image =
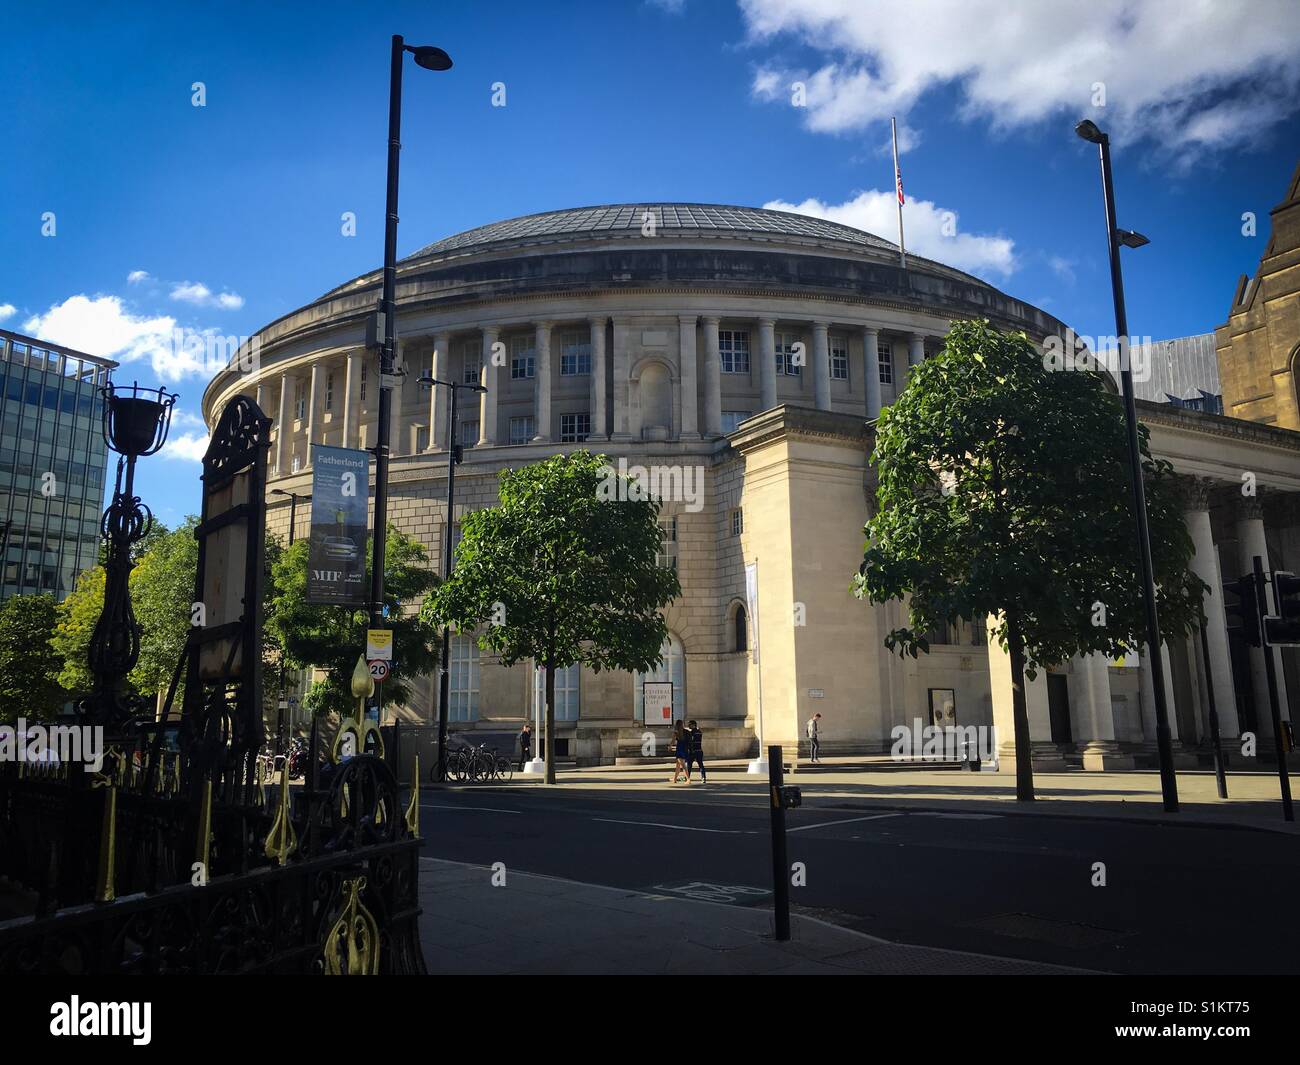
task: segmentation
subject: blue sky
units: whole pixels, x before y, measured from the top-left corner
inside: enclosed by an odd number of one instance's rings
[[[1125,258],[1131,330],[1158,339],[1208,331],[1224,321],[1238,274],[1254,271],[1300,150],[1300,19],[1284,0],[1205,6],[1163,1],[1072,0],[1023,6],[1012,26],[1005,4],[973,0],[712,0],[542,3],[278,4],[164,3],[9,5],[0,20],[7,60],[0,90],[8,162],[0,170],[0,325],[123,360],[120,378],[167,383],[181,393],[171,452],[142,464],[140,491],[169,524],[198,506],[199,401],[205,378],[166,347],[172,328],[242,336],[381,262],[389,35],[445,47],[457,64],[446,74],[406,66],[399,252],[498,218],[581,204],[652,200],[794,205],[894,237],[888,116],[900,117],[910,248],[971,271],[1062,318],[1084,336],[1113,333],[1095,149],[1073,136],[1073,120],[1086,113],[1114,132],[1120,224],[1145,232],[1153,244]],[[1257,214],[1257,236],[1242,235],[1244,212]],[[356,236],[341,234],[342,213],[356,214]],[[207,105],[193,107],[193,83],[203,82]],[[491,105],[496,82],[505,84],[505,107]],[[45,215],[53,213],[55,236],[41,235]]]

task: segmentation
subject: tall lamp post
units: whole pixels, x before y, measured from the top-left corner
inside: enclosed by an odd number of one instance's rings
[[[393,376],[396,339],[395,297],[402,75],[404,52],[412,52],[418,66],[435,71],[444,71],[452,68],[452,61],[444,50],[429,46],[407,46],[401,35],[393,35],[391,46],[389,120],[384,265],[381,310],[384,334],[380,357],[380,386],[377,418],[376,465],[372,574],[369,610],[372,627],[381,627],[383,610],[388,466],[388,446],[391,416],[391,380]]]
[[[1109,139],[1090,119],[1076,124],[1075,131],[1082,139],[1099,146],[1110,269],[1119,350],[1120,376],[1128,436],[1130,470],[1146,619],[1148,659],[1154,693],[1157,744],[1164,810],[1176,813],[1179,808],[1176,779],[1173,764],[1160,630],[1142,468],[1134,390],[1130,362],[1130,346],[1120,260],[1120,247],[1138,248],[1150,242],[1142,234],[1117,228]]]
[[[442,555],[442,575],[444,582],[451,577],[452,561],[455,467],[463,459],[463,447],[455,441],[457,414],[457,397],[460,390],[483,394],[487,390],[482,384],[457,382],[422,376],[418,381],[420,385],[435,388],[442,385],[450,390],[450,408],[447,433],[448,467],[447,492],[447,506]],[[450,626],[444,623],[439,667],[438,735],[437,748],[437,781],[445,781],[446,761],[446,737],[448,720],[449,688]]]
[[[286,719],[288,706],[284,652],[282,647],[280,655],[279,682],[280,690],[277,708],[277,727],[276,754],[283,754],[285,747]],[[310,493],[301,495],[282,489],[274,489],[268,494],[286,496],[290,499],[290,509],[288,543],[291,547],[295,541],[296,519],[296,509],[299,501],[309,502],[312,497]]]

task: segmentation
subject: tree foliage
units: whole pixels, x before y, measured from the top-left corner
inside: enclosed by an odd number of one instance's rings
[[[1053,372],[1025,335],[1000,333],[986,321],[954,323],[943,351],[914,369],[903,395],[879,417],[873,462],[878,474],[878,511],[865,528],[869,543],[853,590],[875,604],[909,596],[909,625],[888,634],[887,646],[912,655],[929,650],[922,633],[946,623],[990,617],[990,635],[1011,653],[1019,797],[1033,798],[1023,676],[1078,655],[1098,652],[1117,657],[1147,642],[1123,407],[1092,371]],[[1140,444],[1163,637],[1189,632],[1197,618],[1205,585],[1187,569],[1193,551],[1170,464],[1150,457],[1147,428],[1141,427]]]
[[[58,611],[54,597],[43,594],[13,596],[0,603],[0,721],[11,723],[20,717],[35,721],[46,720],[55,715],[67,697],[59,683],[59,658],[51,642]]]
[[[265,627],[270,638],[284,651],[286,665],[292,669],[316,668],[325,671],[325,677],[315,682],[307,694],[307,708],[314,713],[348,713],[355,703],[349,685],[358,657],[364,653],[368,618],[365,610],[306,603],[309,541],[301,539],[277,552],[271,568],[271,589],[265,612]],[[430,673],[437,665],[436,629],[420,615],[403,613],[403,606],[418,603],[438,583],[423,545],[389,524],[385,556],[385,601],[389,608],[388,626],[393,630],[394,660],[382,692],[385,702],[404,703],[410,698],[410,679]],[[367,546],[367,588],[369,584],[369,550]]]
[[[657,501],[642,497],[638,486],[624,477],[622,491],[607,492],[616,477],[605,458],[581,450],[500,474],[499,505],[469,513],[464,518],[452,576],[426,600],[421,614],[431,623],[449,623],[465,634],[479,629],[478,645],[497,654],[506,667],[530,659],[546,670],[546,780],[554,783],[554,671],[579,662],[597,672],[606,669],[647,671],[659,663],[668,628],[660,611],[681,593],[677,575],[656,563],[661,546]]]
[[[89,647],[94,628],[102,612],[105,587],[105,570],[100,566],[96,566],[79,574],[74,588],[58,607],[51,644],[59,668],[58,681],[73,699],[88,695],[93,685],[88,662]]]
[[[142,630],[140,656],[129,676],[130,682],[140,694],[153,695],[168,688],[189,636],[198,560],[198,543],[194,534],[199,519],[189,515],[180,526],[151,537],[151,545],[140,557],[130,576],[130,588],[134,612]]]

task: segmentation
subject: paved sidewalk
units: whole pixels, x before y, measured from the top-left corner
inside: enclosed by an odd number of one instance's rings
[[[1212,771],[1179,771],[1177,778],[1181,811],[1170,815],[1163,810],[1159,775],[1156,771],[1035,773],[1036,802],[1017,803],[1013,773],[887,768],[836,769],[836,760],[827,759],[816,770],[787,773],[786,782],[801,787],[805,805],[831,810],[857,808],[983,812],[1031,816],[1078,817],[1258,829],[1296,834],[1300,828],[1283,820],[1276,772],[1229,772],[1227,801],[1218,798]],[[744,762],[711,764],[708,784],[670,784],[671,766],[602,766],[558,771],[559,790],[605,792],[629,799],[642,791],[656,798],[697,802],[766,803],[766,779],[746,774]],[[507,789],[544,787],[537,778],[517,773]],[[1292,784],[1300,806],[1300,773]],[[467,785],[478,790],[490,785]]]
[[[800,915],[792,915],[792,940],[780,944],[772,938],[772,910],[695,901],[509,871],[504,886],[492,886],[490,868],[425,857],[420,862],[421,945],[431,974],[822,974],[933,975],[938,974],[1077,975],[1087,971],[1038,963],[894,943]]]

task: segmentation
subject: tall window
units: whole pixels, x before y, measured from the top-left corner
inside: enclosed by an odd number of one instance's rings
[[[636,720],[644,722],[644,685],[645,681],[671,681],[673,685],[673,707],[674,719],[686,718],[687,704],[685,686],[684,652],[680,640],[671,632],[661,646],[661,663],[650,672],[636,674],[635,692],[636,696]]]
[[[363,404],[366,400],[367,372],[367,364],[363,361],[361,365],[359,391],[359,399]]]
[[[566,414],[561,415],[561,442],[584,442],[590,434],[590,413]]]
[[[324,407],[325,411],[333,411],[334,385],[334,373],[329,371],[326,375],[326,383],[324,403]]]
[[[556,669],[554,675],[554,695],[555,717],[556,721],[575,721],[579,718],[580,702],[580,665],[574,663],[569,666]],[[544,721],[545,709],[545,669],[534,669],[534,695],[540,716]]]
[[[454,722],[468,722],[477,720],[479,691],[479,650],[476,642],[472,636],[459,634],[452,636],[449,661],[449,689],[448,720]]]
[[[306,415],[306,401],[305,384],[300,381],[295,384],[295,418],[299,420],[305,419]]]
[[[744,605],[737,604],[734,617],[733,628],[733,651],[738,652],[748,652],[747,615]]]
[[[658,523],[660,528],[661,542],[660,552],[657,557],[658,564],[662,567],[676,571],[678,563],[678,549],[677,545],[678,535],[677,517],[661,518]]]
[[[476,419],[474,420],[459,420],[459,443],[465,446],[473,446],[478,443],[480,432],[480,421]]]
[[[462,352],[462,382],[468,384],[480,383],[482,365],[482,351],[481,340],[468,340],[463,343]]]
[[[590,375],[592,371],[591,345],[585,331],[563,331],[560,336],[560,367],[562,376]]]
[[[429,428],[426,426],[416,426],[416,435],[415,448],[417,453],[421,453],[427,450],[429,443]]]
[[[738,507],[731,511],[731,536],[737,537],[743,534],[743,509]]]
[[[802,368],[794,362],[795,345],[800,342],[798,335],[793,333],[776,333],[775,338],[775,345],[776,369],[778,375],[799,376]]]
[[[831,336],[829,340],[830,370],[830,376],[832,380],[848,380],[849,359],[847,338]]]
[[[510,337],[511,379],[532,379],[535,375],[535,362],[536,356],[533,336],[526,334]]]
[[[719,352],[721,371],[727,373],[741,373],[748,374],[750,370],[750,356],[749,335],[747,331],[719,330]]]
[[[892,384],[894,379],[893,374],[892,347],[884,343],[878,343],[879,382],[883,384]]]
[[[531,416],[515,416],[510,418],[509,426],[510,436],[509,441],[512,445],[529,443],[536,434],[536,417]]]
[[[752,416],[752,412],[748,411],[724,411],[721,412],[722,422],[722,430],[724,434],[729,434],[737,429],[738,425],[743,421]]]

